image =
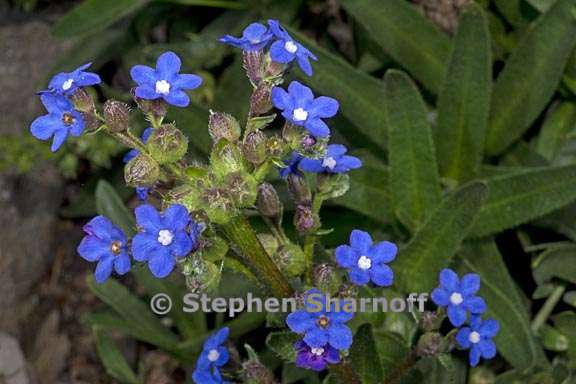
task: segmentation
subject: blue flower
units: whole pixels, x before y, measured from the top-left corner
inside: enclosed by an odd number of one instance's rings
[[[293,152],[290,159],[285,161],[284,163],[286,167],[280,169],[279,171],[281,178],[286,179],[290,174],[301,175],[303,174],[298,168],[301,160],[303,156],[296,152]]]
[[[127,240],[122,230],[113,225],[111,221],[105,217],[101,216],[96,216],[82,228],[86,234],[77,248],[77,250],[81,257],[90,262],[98,262],[95,273],[95,278],[98,283],[104,282],[111,274],[113,269],[120,275],[127,273],[131,267],[131,262],[128,253]]]
[[[344,308],[336,308],[335,303],[332,303],[330,308],[327,308],[326,298],[318,289],[312,289],[307,292],[305,301],[306,305],[306,310],[299,310],[288,315],[286,322],[288,326],[293,332],[305,335],[303,340],[309,347],[316,348],[324,347],[327,343],[334,348],[341,350],[348,349],[352,343],[352,332],[346,324],[353,316],[353,313],[344,311]]]
[[[283,111],[282,114],[288,121],[298,126],[302,126],[312,134],[317,137],[327,137],[330,133],[328,126],[323,122],[322,118],[327,118],[332,117],[337,113],[339,106],[337,100],[329,97],[322,96],[315,98],[310,88],[303,85],[297,81],[292,81],[288,88],[288,92],[279,87],[274,87],[271,94],[272,98],[272,102],[275,107]]]
[[[465,349],[470,349],[469,358],[470,365],[474,367],[479,363],[481,357],[485,359],[492,359],[496,354],[496,347],[492,339],[499,331],[499,322],[493,319],[482,320],[479,316],[472,316],[469,327],[464,327],[460,329],[456,335],[456,340],[459,346]]]
[[[84,72],[92,63],[87,63],[70,72],[62,72],[54,76],[51,80],[48,86],[49,90],[58,94],[65,95],[72,95],[78,88],[82,87],[95,85],[101,83],[101,79],[97,74],[89,72]]]
[[[379,286],[386,287],[392,285],[394,275],[392,269],[386,264],[392,261],[396,258],[397,250],[397,246],[390,242],[384,241],[374,244],[370,235],[366,232],[358,230],[352,230],[350,237],[350,246],[346,245],[342,245],[336,248],[335,252],[336,260],[341,267],[348,269],[350,280],[355,284],[360,286],[365,285],[370,281]]]
[[[169,51],[162,54],[157,60],[156,69],[143,65],[135,65],[130,72],[132,78],[138,85],[135,91],[135,95],[141,99],[152,100],[161,98],[169,104],[180,107],[184,107],[188,106],[190,100],[184,90],[191,90],[200,86],[202,82],[202,78],[193,74],[179,74],[181,66],[181,59],[174,53]]]
[[[229,353],[224,344],[229,335],[229,327],[225,327],[208,337],[204,343],[203,349],[196,363],[196,368],[192,376],[195,383],[200,384],[216,384],[225,383],[222,379],[219,368],[225,365],[229,359]]]
[[[192,238],[187,231],[189,225],[191,221],[188,211],[184,206],[176,204],[170,205],[162,215],[154,207],[148,204],[144,204],[135,209],[136,220],[141,232],[134,236],[132,243],[132,253],[135,260],[148,262],[149,268],[153,275],[159,278],[163,278],[169,275],[175,266],[177,259],[185,256],[197,246],[197,237]]]
[[[136,187],[135,190],[136,190],[136,194],[141,201],[147,201],[149,192],[151,188],[149,187]]]
[[[31,125],[31,132],[33,136],[41,140],[47,140],[53,137],[53,141],[51,147],[52,152],[57,151],[65,141],[69,133],[75,136],[80,136],[84,129],[84,121],[80,113],[75,110],[71,102],[65,96],[54,94],[46,93],[41,95],[41,101],[49,114],[36,118]]]
[[[339,351],[328,344],[324,345],[323,347],[313,348],[309,346],[303,341],[297,341],[294,345],[297,351],[296,362],[295,360],[296,366],[307,369],[310,369],[319,372],[325,369],[328,364],[336,364],[340,362],[340,355]]]
[[[478,274],[469,273],[463,276],[461,280],[453,270],[447,269],[443,269],[439,274],[440,286],[432,292],[431,297],[435,304],[441,307],[447,307],[447,312],[450,322],[456,327],[462,326],[467,318],[467,310],[476,315],[486,311],[486,302],[480,297],[475,295],[480,287],[480,278]]]
[[[345,146],[337,144],[332,144],[327,147],[326,155],[320,159],[315,159],[305,158],[300,161],[300,168],[304,171],[314,173],[345,173],[352,169],[356,169],[362,166],[361,160],[353,156],[345,155],[347,151]]]
[[[277,39],[270,47],[270,56],[273,61],[284,64],[297,60],[299,67],[306,75],[311,76],[312,74],[312,68],[309,59],[318,60],[317,57],[301,44],[292,38],[284,28],[280,24],[277,20],[269,20],[268,23],[272,32]]]
[[[264,49],[274,36],[267,27],[259,23],[253,23],[244,29],[241,39],[230,35],[223,36],[219,41],[226,44],[239,48],[245,51],[255,51]]]
[[[132,159],[139,155],[139,151],[135,149],[132,149],[126,153],[123,158],[123,163],[127,163]],[[147,142],[153,131],[153,127],[148,127],[143,131],[141,135],[141,139],[143,143],[147,143]]]

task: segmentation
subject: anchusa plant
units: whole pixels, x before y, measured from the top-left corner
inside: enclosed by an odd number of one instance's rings
[[[184,277],[188,290],[195,293],[214,291],[218,286],[223,268],[229,266],[253,281],[259,282],[267,293],[278,298],[299,298],[303,307],[271,323],[291,330],[280,333],[288,342],[279,354],[304,369],[318,372],[327,368],[347,383],[360,383],[349,356],[354,345],[354,312],[339,309],[327,300],[329,294],[348,301],[370,291],[372,295],[394,289],[394,265],[399,252],[396,243],[375,240],[382,236],[355,229],[350,233],[348,243],[338,246],[333,252],[320,246],[319,238],[330,231],[320,220],[320,208],[327,201],[341,197],[349,190],[349,173],[364,166],[360,159],[350,154],[344,145],[331,143],[330,118],[338,114],[339,104],[335,98],[315,95],[309,87],[297,81],[284,84],[286,74],[296,65],[305,75],[312,76],[311,60],[317,60],[313,53],[295,39],[274,19],[265,24],[253,23],[245,29],[240,37],[223,36],[221,42],[242,50],[246,74],[253,88],[247,121],[243,124],[227,112],[211,111],[207,123],[213,145],[206,162],[192,161],[187,141],[196,139],[184,134],[170,117],[169,107],[186,108],[190,103],[189,93],[203,84],[200,75],[182,73],[182,59],[169,50],[158,57],[155,66],[136,65],[129,71],[135,86],[132,90],[135,107],[110,99],[100,106],[86,88],[101,83],[97,74],[86,72],[89,63],[69,73],[58,73],[39,96],[48,113],[32,122],[31,133],[40,140],[52,139],[52,151],[58,150],[69,136],[80,136],[84,131],[106,133],[129,148],[123,159],[126,185],[134,187],[143,202],[134,209],[134,225],[120,228],[107,217],[97,215],[84,226],[85,236],[77,249],[81,257],[96,264],[95,281],[101,285],[114,273],[119,276],[145,268],[155,279],[164,279],[176,272]],[[497,322],[480,318],[487,308],[485,301],[476,295],[480,284],[478,275],[465,275],[461,280],[453,271],[445,269],[440,274],[440,285],[431,296],[440,309],[435,315],[438,320],[445,312],[458,333],[436,349],[431,343],[438,328],[426,326],[417,350],[420,357],[448,351],[455,340],[458,346],[470,350],[470,365],[478,364],[480,357],[490,359],[496,352],[492,339],[498,331]],[[232,344],[225,346],[231,330],[225,326],[207,338],[199,354],[192,377],[199,384],[233,382],[242,378],[247,382],[272,383],[274,375],[247,345],[249,360],[239,365],[239,355]],[[287,186],[290,210],[285,210],[276,188],[278,179]],[[149,126],[139,135],[133,127],[134,112],[143,114]],[[282,220],[287,212],[293,212],[293,231],[286,231]],[[267,230],[258,232],[248,216],[260,216]],[[321,308],[315,308],[309,299],[313,296],[324,299]],[[169,351],[180,356],[182,351],[176,348]],[[225,257],[229,249],[237,255]]]

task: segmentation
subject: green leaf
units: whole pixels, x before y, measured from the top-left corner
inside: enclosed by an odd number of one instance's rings
[[[135,219],[117,193],[114,188],[106,180],[100,180],[97,185],[95,194],[97,210],[99,214],[108,218],[125,232],[128,237],[132,236],[136,231]]]
[[[576,122],[576,103],[566,101],[558,104],[549,112],[543,124],[536,143],[536,152],[551,162],[557,155],[562,143],[564,142],[566,133],[573,127]]]
[[[491,239],[485,241],[470,243],[462,252],[463,265],[467,271],[478,273],[481,277],[481,287],[478,295],[484,298],[488,305],[487,317],[494,318],[499,321],[501,329],[495,339],[499,353],[517,369],[521,371],[534,366],[546,366],[547,362],[542,349],[538,341],[530,328],[529,315],[524,303],[524,299],[509,273],[495,244]]]
[[[516,27],[520,27],[525,25],[533,18],[538,14],[527,4],[525,0],[494,0],[496,7],[506,19],[509,23]]]
[[[57,22],[53,29],[53,34],[58,37],[65,38],[84,36],[90,34],[100,31],[104,29],[128,15],[146,6],[148,2],[147,0],[85,0]]]
[[[548,282],[554,278],[562,279],[570,282],[576,285],[576,245],[572,244],[568,244],[550,248],[542,253],[539,258],[541,260],[534,268],[533,274],[535,280],[538,284],[542,284]]]
[[[387,331],[376,330],[374,333],[374,338],[381,361],[384,376],[390,375],[394,371],[409,352],[409,350],[401,336],[395,333]]]
[[[122,383],[131,384],[136,384],[140,383],[135,374],[122,354],[114,342],[103,332],[96,327],[93,329],[97,351],[100,358],[108,374]]]
[[[385,118],[382,106],[383,94],[382,82],[353,67],[341,58],[319,47],[311,40],[293,29],[289,28],[290,33],[312,51],[318,58],[318,62],[314,62],[314,75],[310,78],[298,72],[298,76],[309,85],[318,90],[321,94],[336,98],[340,104],[340,112],[355,125],[356,129],[371,140],[381,148],[385,149]],[[344,135],[354,135],[358,133],[354,132],[343,132]]]
[[[532,169],[509,175],[499,176],[485,180],[489,191],[485,202],[478,214],[471,232],[472,236],[479,237],[487,235],[528,222],[568,204],[576,199],[576,165],[560,167],[548,167]]]
[[[562,352],[568,349],[569,342],[568,338],[556,329],[548,324],[544,324],[539,330],[539,334],[543,344],[546,349],[557,352]]]
[[[450,41],[447,35],[438,29],[409,3],[402,0],[343,0],[343,6],[367,31],[378,45],[430,90],[434,93],[438,92],[441,82],[444,77],[445,67],[450,51]],[[360,88],[354,82],[349,83]]]
[[[574,13],[575,5],[574,0],[558,0],[552,8],[538,19],[535,26],[524,38],[510,57],[495,83],[492,100],[492,106],[487,138],[487,145],[486,150],[489,155],[496,155],[502,153],[508,146],[521,137],[545,107],[554,93],[557,87],[576,40],[576,25]]]
[[[237,1],[221,0],[158,0],[156,1],[163,2],[173,3],[192,6],[201,6],[218,8],[231,9],[242,9],[247,8],[247,4],[242,2]]]
[[[390,178],[389,190],[391,195],[391,202],[396,215],[409,229],[416,230],[435,208],[441,200],[441,190],[434,150],[431,130],[426,118],[426,109],[423,101],[415,85],[407,75],[397,70],[389,70],[385,76],[385,105],[388,129]]]
[[[362,380],[362,383],[370,384],[374,383],[375,384],[380,383],[383,375],[383,370],[372,330],[372,326],[369,324],[362,324],[354,336],[354,341],[350,349],[350,357],[355,371]]]
[[[569,365],[574,369],[576,368],[576,313],[573,311],[566,311],[558,314],[553,317],[553,321],[556,328],[559,331],[568,339],[569,343],[568,347],[567,354],[570,359]]]
[[[429,292],[437,283],[437,277],[440,271],[449,265],[453,256],[459,249],[462,241],[466,236],[476,214],[482,204],[486,191],[485,184],[474,182],[466,185],[451,193],[432,214],[425,224],[414,236],[408,245],[400,251],[396,261],[392,265],[397,274],[397,286],[404,292]]]
[[[292,332],[284,331],[286,332],[273,332],[268,335],[266,339],[266,344],[268,348],[272,351],[279,357],[285,360],[290,362],[294,361],[296,356],[296,352],[293,344],[301,338]]]
[[[151,338],[156,340],[155,344],[167,350],[173,350],[179,341],[177,336],[162,325],[158,318],[151,312],[148,305],[143,302],[122,285],[113,279],[108,279],[105,283],[97,284],[91,275],[88,279],[88,286],[93,293],[113,309],[134,328],[138,329],[138,332],[147,334]]]
[[[438,98],[438,125],[435,131],[435,141],[440,172],[442,176],[459,182],[468,181],[476,175],[482,160],[484,142],[489,113],[492,79],[491,68],[492,64],[490,35],[486,16],[480,7],[472,3],[462,15],[454,41],[454,46],[443,85]]]

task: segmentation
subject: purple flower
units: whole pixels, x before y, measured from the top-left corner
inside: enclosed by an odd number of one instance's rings
[[[80,113],[74,109],[73,105],[66,97],[56,94],[45,93],[41,95],[41,101],[49,114],[36,118],[31,125],[31,132],[33,136],[41,140],[47,140],[53,137],[53,141],[51,147],[52,152],[57,151],[65,141],[69,133],[75,136],[80,136],[84,129],[84,121]]]
[[[151,187],[136,187],[135,189],[137,197],[142,201],[147,201],[149,192],[150,192]]]
[[[78,88],[88,86],[95,85],[101,83],[99,75],[89,72],[84,72],[92,63],[87,63],[70,72],[62,72],[54,76],[51,80],[48,86],[49,90],[58,94],[65,95],[72,95]]]
[[[345,173],[352,169],[356,169],[362,166],[361,160],[353,156],[346,155],[347,150],[345,146],[337,144],[332,144],[327,147],[326,155],[320,159],[305,158],[300,161],[300,168],[304,171],[314,173]]]
[[[139,155],[139,151],[135,149],[132,149],[126,153],[123,158],[123,163],[127,163],[132,159]],[[147,142],[153,131],[153,127],[148,127],[142,132],[141,139],[143,143],[147,143]]]
[[[273,35],[267,27],[259,23],[253,23],[244,29],[241,39],[230,35],[226,35],[219,39],[220,42],[239,48],[245,51],[255,51],[264,49],[272,39]]]
[[[384,241],[374,244],[370,235],[366,232],[359,230],[353,230],[350,236],[350,245],[342,245],[336,248],[335,252],[336,260],[341,267],[348,269],[350,280],[355,284],[360,286],[365,285],[370,281],[379,286],[386,287],[392,285],[394,275],[392,270],[387,264],[395,259],[397,252],[397,246],[390,242]]]
[[[229,359],[229,353],[224,344],[229,335],[229,327],[225,327],[208,337],[204,343],[203,349],[197,361],[195,370],[192,377],[195,383],[200,384],[217,384],[224,383],[221,376],[219,369],[221,367],[227,363]]]
[[[482,320],[479,316],[472,316],[469,327],[464,327],[460,329],[456,335],[456,341],[460,347],[470,350],[469,357],[470,365],[474,367],[479,363],[481,357],[485,359],[492,359],[496,354],[496,347],[492,339],[499,331],[499,322],[493,319]]]
[[[162,215],[152,205],[144,204],[135,209],[136,220],[141,232],[134,236],[132,243],[132,253],[135,260],[140,261],[146,261],[152,274],[158,278],[163,278],[169,275],[175,266],[177,259],[185,256],[195,248],[197,243],[197,237],[192,238],[187,230],[191,220],[188,211],[184,206],[176,204],[170,205]]]
[[[306,310],[299,310],[288,315],[286,322],[288,326],[293,332],[305,335],[303,340],[309,346],[313,348],[318,348],[323,347],[327,344],[334,348],[341,350],[347,349],[351,346],[353,337],[350,328],[345,324],[353,317],[353,313],[344,311],[344,308],[336,308],[335,303],[332,303],[330,308],[327,308],[326,298],[318,289],[312,289],[307,292],[305,301],[306,305]]]
[[[328,344],[321,347],[313,348],[309,346],[303,341],[297,341],[294,345],[297,351],[296,362],[295,360],[296,366],[307,369],[310,369],[319,372],[325,369],[328,364],[336,364],[340,362],[340,355],[339,351]]]
[[[173,52],[169,51],[162,54],[157,60],[156,69],[143,65],[135,65],[130,72],[132,78],[138,85],[135,91],[137,97],[148,100],[152,100],[161,98],[169,104],[180,107],[184,107],[188,106],[190,100],[184,90],[191,90],[200,86],[202,82],[202,78],[193,74],[179,74],[181,66],[181,59]]]
[[[282,179],[286,179],[290,174],[302,175],[302,172],[298,169],[300,161],[303,157],[298,152],[293,152],[290,159],[285,161],[284,164],[287,166],[284,168],[280,168],[279,172]]]
[[[461,280],[453,270],[449,269],[443,269],[439,274],[440,286],[432,291],[431,297],[435,304],[441,307],[447,307],[447,312],[450,322],[456,327],[462,326],[467,318],[467,310],[476,315],[481,314],[486,311],[486,302],[480,297],[475,295],[480,287],[480,278],[478,274],[469,273],[463,276]]]
[[[113,268],[119,275],[123,275],[129,271],[131,267],[131,262],[128,253],[127,240],[122,230],[112,224],[110,220],[103,216],[96,216],[82,228],[86,234],[77,249],[81,257],[90,262],[98,262],[95,273],[95,278],[98,283],[103,283],[111,275]]]
[[[306,75],[311,76],[312,74],[312,68],[309,59],[317,61],[317,57],[301,44],[292,38],[284,28],[280,24],[277,20],[268,20],[268,23],[272,32],[277,39],[270,47],[270,56],[272,60],[279,63],[286,64],[296,60],[300,68]]]
[[[337,100],[329,97],[322,96],[315,98],[310,88],[303,85],[297,81],[292,81],[288,88],[288,92],[279,87],[274,87],[271,94],[272,98],[272,102],[275,107],[283,111],[282,114],[288,121],[298,126],[302,126],[312,134],[317,137],[327,137],[330,133],[328,126],[323,122],[322,118],[328,118],[332,117],[337,113],[339,106]]]

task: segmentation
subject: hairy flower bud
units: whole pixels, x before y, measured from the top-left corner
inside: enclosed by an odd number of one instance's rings
[[[416,351],[419,357],[432,357],[437,355],[442,352],[443,336],[437,332],[427,332],[421,336],[417,344]]]
[[[272,219],[276,221],[280,219],[282,212],[282,205],[275,189],[270,183],[264,182],[258,187],[258,191],[257,196],[256,205],[260,213],[264,216]]]
[[[304,272],[306,265],[306,259],[305,255],[302,250],[298,245],[294,244],[287,244],[279,246],[276,253],[273,257],[278,264],[279,268],[289,277],[295,277],[300,275]]]
[[[123,132],[127,130],[129,126],[130,110],[128,104],[119,101],[113,100],[109,100],[105,102],[103,109],[104,118],[107,124],[111,131],[116,132]]]
[[[263,57],[262,55],[262,51],[256,50],[252,50],[250,51],[243,51],[243,66],[245,70],[248,77],[252,84],[259,84],[263,77],[262,62]]]
[[[228,142],[227,140],[222,139],[213,147],[210,160],[213,173],[218,177],[223,177],[231,173],[245,171],[245,167],[246,165],[239,148],[236,144]]]
[[[270,370],[260,362],[252,359],[247,361],[242,364],[242,368],[243,374],[245,378],[245,383],[252,384],[275,384],[274,376]]]
[[[239,123],[232,115],[226,113],[210,111],[209,122],[208,127],[210,136],[216,144],[220,139],[224,139],[230,142],[235,142],[240,138],[241,130]]]
[[[266,135],[260,131],[258,130],[252,132],[247,136],[245,141],[242,147],[243,153],[246,159],[250,162],[257,165],[262,163],[266,158]]]
[[[183,273],[185,276],[186,285],[190,292],[195,293],[200,293],[210,291],[218,287],[221,275],[219,267],[212,262],[206,261],[199,257],[194,257],[194,258],[186,260],[182,269]]]
[[[82,88],[78,88],[74,93],[71,98],[74,105],[74,107],[77,111],[82,112],[88,114],[94,114],[94,102],[92,97],[86,90]]]
[[[101,123],[96,116],[92,113],[86,113],[82,112],[81,114],[84,121],[84,124],[87,131],[94,131],[100,127]]]
[[[282,139],[277,136],[273,136],[269,138],[268,138],[266,142],[266,155],[270,157],[274,157],[277,158],[281,157],[284,151],[284,147]]]
[[[151,156],[161,164],[173,163],[181,159],[186,154],[188,146],[188,140],[184,134],[172,124],[165,124],[154,130],[147,142],[147,146],[150,152]]]
[[[294,218],[294,224],[297,229],[300,233],[305,233],[309,232],[318,226],[319,218],[313,212],[310,206],[301,204],[297,206],[296,211]]]
[[[312,199],[312,195],[308,184],[305,178],[301,176],[294,174],[290,174],[287,179],[288,189],[291,197],[296,203],[301,204],[310,204]]]
[[[165,102],[161,99],[149,100],[138,98],[134,93],[134,89],[130,92],[132,92],[133,98],[137,105],[140,110],[145,114],[152,114],[156,118],[160,118],[165,116],[167,112],[167,106]]]
[[[340,287],[342,282],[340,276],[337,274],[332,266],[324,263],[317,266],[314,270],[314,278],[315,286],[323,292],[334,294],[338,291]]]
[[[124,174],[126,183],[131,186],[150,186],[156,182],[159,178],[160,170],[159,164],[155,160],[148,156],[140,154],[128,162],[125,167]]]
[[[253,176],[248,173],[242,172],[237,172],[230,174],[226,177],[225,184],[226,189],[238,208],[242,208],[251,206],[255,203],[257,194],[257,183]]]
[[[438,312],[424,311],[421,316],[420,325],[424,331],[430,332],[431,331],[437,331],[440,327],[445,316],[439,314]]]
[[[251,116],[264,114],[268,112],[272,108],[271,97],[271,90],[272,86],[265,82],[261,82],[256,88],[252,94],[250,98],[250,112]]]

